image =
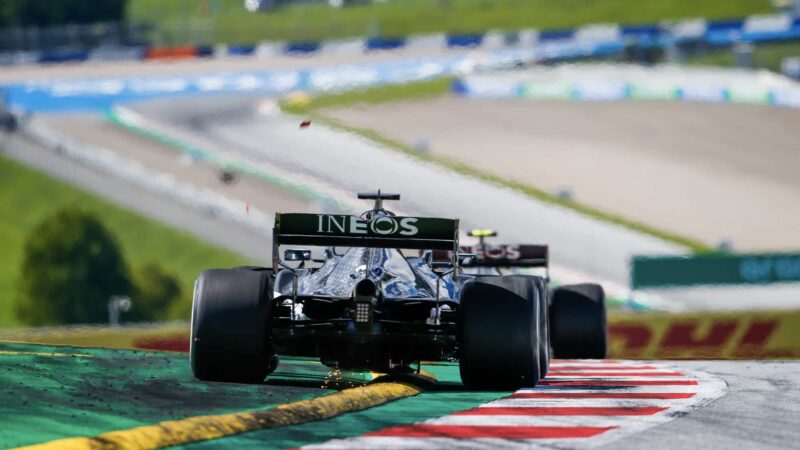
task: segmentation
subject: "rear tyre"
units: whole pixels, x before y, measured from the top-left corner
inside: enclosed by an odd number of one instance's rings
[[[604,290],[599,284],[582,284],[562,286],[554,290],[550,307],[550,337],[555,358],[598,359],[606,358],[607,351],[607,328]]]
[[[513,390],[518,388],[535,386],[539,379],[539,290],[530,276],[496,276],[492,277],[482,277],[466,284],[462,291],[460,303],[460,372],[463,383],[470,389],[487,390]]]
[[[192,370],[196,378],[211,381],[242,382],[260,383],[277,366],[269,339],[271,335],[268,322],[271,287],[270,271],[260,271],[236,269],[212,269],[201,273],[195,284],[190,345],[190,357]]]
[[[535,277],[535,281],[538,289],[539,317],[539,370],[540,368],[539,377],[540,380],[546,376],[549,369],[550,351],[549,320],[549,309],[548,304],[547,289],[545,281],[539,277]]]

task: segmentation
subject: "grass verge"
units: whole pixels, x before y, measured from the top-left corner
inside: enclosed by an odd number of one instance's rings
[[[574,27],[586,24],[612,22],[628,24],[646,24],[668,19],[702,17],[710,19],[738,17],[774,11],[769,0],[681,0],[659,1],[619,0],[397,0],[333,8],[324,1],[298,3],[259,13],[249,13],[244,9],[242,0],[130,0],[127,7],[128,21],[155,23],[155,41],[165,44],[198,43],[254,43],[261,40],[318,40],[368,35],[397,36],[434,32],[473,33],[494,29],[513,30],[527,28],[552,29]]]
[[[401,152],[427,162],[434,163],[453,171],[497,185],[513,189],[538,200],[568,208],[596,219],[612,223],[686,247],[696,253],[710,252],[714,249],[698,240],[609,213],[576,201],[557,197],[541,189],[468,165],[446,156],[420,152],[407,144],[385,136],[371,129],[349,125],[325,114],[324,108],[345,107],[357,104],[369,104],[415,100],[445,95],[448,91],[452,78],[439,79],[392,86],[384,86],[357,91],[322,95],[305,101],[292,98],[281,103],[283,111],[292,114],[301,115],[328,126],[364,137],[386,148]]]
[[[94,195],[52,178],[0,155],[0,245],[0,326],[14,326],[20,324],[15,314],[16,285],[23,256],[24,242],[29,232],[46,217],[64,206],[75,206],[98,215],[117,239],[130,266],[135,266],[151,261],[159,264],[179,278],[183,292],[181,302],[184,307],[190,303],[194,280],[200,271],[212,266],[226,267],[244,264],[244,258],[234,253],[208,244],[188,234],[119,207]],[[175,305],[176,314],[187,309]],[[188,319],[182,316],[163,319]]]

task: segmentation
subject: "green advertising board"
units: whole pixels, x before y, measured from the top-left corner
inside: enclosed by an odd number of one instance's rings
[[[681,256],[636,256],[631,261],[631,289],[718,285],[763,284],[791,282],[800,282],[800,253],[771,253],[767,254],[716,254]]]
[[[541,100],[567,100],[572,98],[575,87],[573,83],[565,82],[556,81],[552,82],[532,82],[521,85],[520,90],[520,94],[522,98]]]
[[[748,88],[737,87],[727,89],[728,101],[735,103],[753,104],[762,105],[768,105],[770,102],[770,91],[766,89],[756,87]]]
[[[678,99],[678,87],[667,83],[652,82],[650,83],[637,83],[629,85],[629,98],[637,100],[674,100]]]

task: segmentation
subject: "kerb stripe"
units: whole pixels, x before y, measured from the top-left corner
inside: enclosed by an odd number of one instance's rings
[[[470,426],[448,425],[415,424],[411,425],[393,427],[364,435],[364,436],[401,437],[411,437],[424,438],[441,437],[466,439],[487,438],[521,439],[572,438],[583,438],[595,436],[616,427],[537,427],[515,426]]]
[[[571,392],[557,392],[520,392],[512,394],[509,398],[522,399],[538,399],[536,398],[549,399],[567,398],[576,399],[685,399],[690,398],[696,395],[695,393],[644,393],[640,392],[634,393],[604,392],[591,393]]]
[[[550,380],[546,379],[540,381],[540,385],[549,386],[681,386],[696,385],[699,383],[694,380],[604,380],[589,379],[585,380]]]
[[[652,365],[616,365],[612,366],[586,365],[565,365],[563,366],[550,366],[548,373],[560,371],[581,370],[601,371],[612,370],[654,370],[659,369]]]
[[[667,409],[664,407],[546,407],[480,407],[465,411],[453,413],[454,416],[465,415],[518,415],[541,416],[643,416],[656,414]]]
[[[613,376],[626,377],[682,377],[686,375],[679,372],[636,372],[634,373],[622,371],[618,372],[605,372],[601,371],[595,372],[550,371],[548,375],[560,377],[564,376],[585,377],[611,377]]]

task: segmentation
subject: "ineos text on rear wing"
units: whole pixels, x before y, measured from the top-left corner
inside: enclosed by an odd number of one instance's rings
[[[370,220],[365,220],[355,216],[345,215],[294,213],[278,213],[275,217],[275,223],[273,231],[273,245],[277,253],[277,247],[284,244],[299,245],[392,248],[453,250],[458,248],[458,219],[380,216]]]
[[[474,253],[476,256],[469,265],[483,267],[548,267],[548,246],[544,245],[504,245],[506,244],[494,245],[485,244],[476,246],[461,246],[460,251],[466,253]]]

